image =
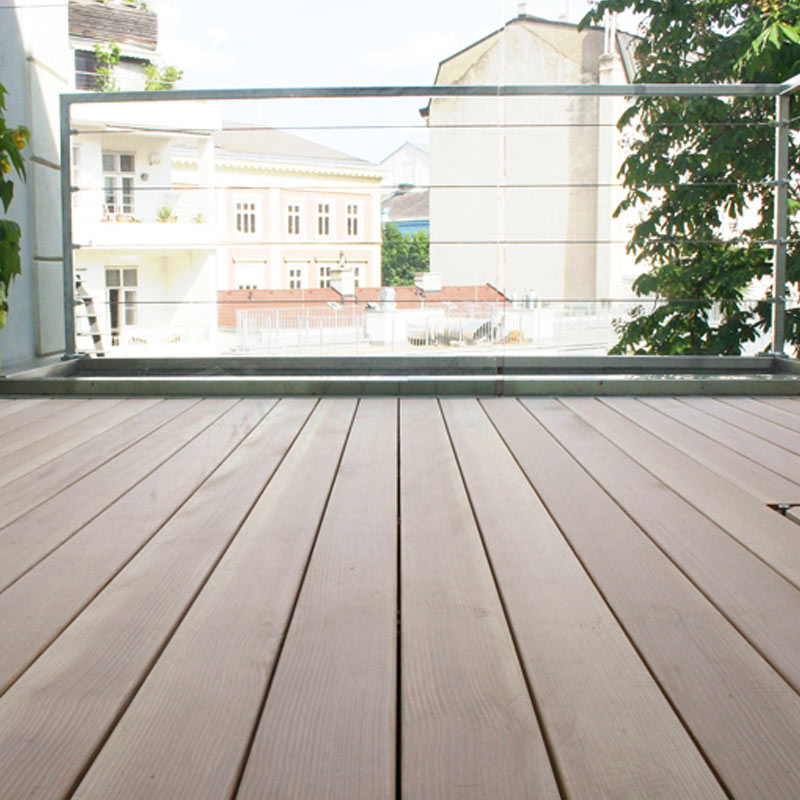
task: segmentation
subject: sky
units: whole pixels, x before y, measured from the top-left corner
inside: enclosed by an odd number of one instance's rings
[[[376,0],[269,0],[259,3],[248,0],[148,0],[159,19],[159,51],[165,63],[175,65],[185,73],[178,89],[329,86],[432,85],[438,62],[496,30],[519,13],[519,0],[403,0],[399,3]],[[371,101],[368,111],[364,101],[304,104],[299,101],[281,105],[262,101],[226,108],[225,117],[266,124],[303,126],[348,121],[414,125],[422,124],[418,112],[425,99],[416,98],[398,101]],[[297,129],[297,133],[377,162],[406,139],[424,144],[425,130],[374,131],[367,137]],[[579,20],[591,5],[583,0],[529,0],[528,13],[552,19]]]

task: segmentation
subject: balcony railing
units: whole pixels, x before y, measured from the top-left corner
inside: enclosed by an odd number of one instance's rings
[[[754,285],[740,304],[771,303],[771,340],[754,342],[751,349],[784,353],[789,166],[789,98],[796,84],[766,85],[643,85],[453,86],[129,92],[62,96],[62,167],[65,268],[65,329],[68,353],[227,355],[507,352],[524,354],[605,353],[617,341],[619,323],[638,305],[660,306],[662,298],[620,297],[614,289],[632,280],[625,225],[611,216],[623,193],[616,174],[622,154],[615,137],[618,106],[609,103],[640,96],[775,97],[775,117],[757,122],[775,130],[774,238],[753,243],[772,250],[772,286]],[[431,196],[430,258],[456,279],[438,290],[392,299],[376,296],[388,244],[381,241],[378,201],[407,191],[374,165],[342,156],[337,163],[328,142],[361,133],[384,136],[388,130],[399,136],[425,136],[437,149],[430,182],[415,188]],[[473,104],[463,119],[416,121],[405,106],[400,118],[354,114],[352,122],[326,124],[278,114],[267,124],[244,124],[231,139],[230,129],[170,126],[129,123],[87,132],[75,128],[75,106],[103,104],[156,109],[158,103],[258,102],[282,110],[297,102],[381,105],[415,98]],[[150,161],[171,167],[171,183],[147,183],[137,168],[131,213],[120,214],[104,205],[101,171],[84,183],[80,164],[70,164],[71,146],[89,134],[114,153],[157,138]],[[514,286],[514,275],[537,269],[546,287],[549,265],[558,265],[562,292]],[[109,294],[102,270],[124,268],[140,270],[128,297]],[[454,133],[475,142],[474,159],[456,164],[438,139]],[[217,133],[229,153],[224,167],[208,168],[209,144]],[[92,310],[82,298],[76,306],[84,319],[76,326],[75,276],[90,290]],[[589,141],[597,161],[590,176],[573,168],[586,154]],[[685,300],[713,319],[717,309],[699,297]],[[559,162],[542,147],[555,138],[566,161]],[[224,295],[227,290],[250,292],[243,300]],[[525,168],[514,172],[513,157]],[[548,118],[547,102],[557,102]],[[599,156],[597,142],[608,139]]]

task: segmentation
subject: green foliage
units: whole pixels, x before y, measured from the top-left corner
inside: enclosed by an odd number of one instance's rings
[[[155,64],[148,63],[145,68],[145,75],[146,79],[145,90],[150,91],[157,91],[174,89],[176,84],[183,78],[183,71],[179,70],[173,66],[165,66],[159,69]]]
[[[121,53],[119,45],[115,42],[110,42],[104,45],[96,44],[94,48],[96,63],[95,91],[108,92],[115,92],[120,90],[120,85],[116,78],[115,71],[121,60]],[[145,91],[156,91],[174,89],[176,84],[183,78],[183,71],[171,65],[160,67],[152,63],[146,63],[145,68]]]
[[[104,92],[112,92],[121,90],[115,76],[115,69],[120,61],[121,55],[119,45],[115,42],[111,42],[104,45],[99,43],[94,45],[94,49],[96,64],[95,91]]]
[[[25,180],[25,167],[21,152],[29,141],[31,135],[24,125],[13,128],[8,127],[5,120],[5,102],[6,88],[0,83],[0,201],[7,212],[13,198],[14,184],[9,176],[14,170],[19,178]],[[17,223],[6,219],[0,219],[0,328],[4,326],[8,309],[7,297],[12,279],[20,273],[20,244],[21,232]]]
[[[754,281],[771,274],[771,250],[763,244],[772,238],[772,179],[774,168],[774,98],[697,97],[689,98],[638,97],[619,122],[629,153],[619,173],[629,192],[616,213],[635,208],[639,215],[628,248],[647,271],[633,283],[637,295],[658,298],[659,304],[643,304],[617,326],[619,340],[611,353],[735,354],[770,328],[770,302],[751,304],[744,297]],[[800,0],[596,0],[582,24],[601,20],[605,11],[633,11],[643,16],[643,39],[637,48],[638,83],[720,83],[734,81],[780,83],[800,73]],[[796,287],[800,278],[800,252],[795,244],[788,245],[787,279]],[[787,341],[800,346],[800,318],[787,317]],[[797,223],[790,220],[790,243],[798,238]],[[797,164],[797,147],[790,143],[790,164]],[[800,201],[795,188],[790,189],[793,209]],[[751,209],[750,217],[740,217],[745,209]]]
[[[415,273],[429,271],[429,235],[427,231],[421,230],[407,236],[403,235],[395,223],[385,223],[382,232],[382,284],[386,286],[397,285],[413,285]]]

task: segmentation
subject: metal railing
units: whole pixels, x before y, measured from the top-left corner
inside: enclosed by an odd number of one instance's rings
[[[592,300],[583,307],[574,301],[535,299],[536,308],[524,307],[534,299],[475,304],[470,312],[451,313],[445,308],[427,313],[398,311],[378,317],[365,301],[358,301],[349,317],[328,311],[306,316],[306,327],[287,324],[291,315],[257,309],[237,308],[235,330],[241,344],[219,348],[218,343],[230,330],[212,331],[215,313],[207,310],[216,300],[159,300],[152,305],[206,306],[200,322],[176,323],[172,330],[154,324],[131,336],[130,346],[156,339],[174,343],[188,338],[191,330],[205,343],[215,342],[219,352],[269,352],[316,347],[323,352],[329,337],[331,348],[376,348],[381,341],[391,343],[391,352],[412,351],[422,343],[427,347],[531,347],[539,350],[606,347],[613,343],[614,321],[622,318],[628,307],[650,302],[633,298],[622,301]],[[74,309],[75,249],[86,244],[75,240],[73,225],[73,197],[81,188],[73,185],[72,140],[81,133],[72,126],[72,110],[79,105],[198,101],[395,99],[402,98],[576,98],[697,97],[775,97],[775,118],[754,123],[772,126],[775,131],[774,208],[774,237],[759,243],[772,249],[773,272],[771,297],[765,299],[772,304],[772,353],[783,354],[785,345],[786,279],[789,175],[790,97],[800,86],[798,80],[777,84],[672,84],[365,87],[164,91],[61,95],[61,195],[63,222],[65,337],[68,356],[87,349],[77,345]],[[251,183],[181,188],[162,186],[138,187],[137,191],[151,196],[137,207],[148,207],[147,221],[154,221],[164,208],[181,207],[180,221],[220,226],[218,195],[252,189]],[[620,247],[626,239],[558,239],[540,235],[452,238],[445,234],[431,239],[431,248],[495,249],[504,258],[523,246],[540,248],[540,253],[557,246],[581,247]],[[452,189],[465,192],[503,191],[503,204],[517,191],[577,191],[620,187],[616,181],[515,181],[506,176],[502,182],[432,181],[425,188],[432,190]],[[247,250],[297,243],[284,233],[268,235],[266,231],[248,239],[216,231],[215,245],[243,250],[242,263],[248,263]],[[505,125],[509,129],[602,125],[608,123],[539,120]],[[404,128],[400,125],[285,125],[282,130],[370,128]],[[188,127],[158,129],[161,136],[207,138],[207,132]],[[98,319],[106,319],[104,335],[113,340],[108,300],[98,298]],[[450,126],[445,123],[438,128],[497,129],[502,123],[487,122]],[[325,242],[334,250],[354,244],[354,239],[332,234]],[[196,243],[190,235],[184,242],[177,234],[161,246],[192,248]],[[153,133],[133,125],[114,129],[119,134]],[[380,240],[359,238],[357,245],[380,246]],[[320,182],[317,193],[334,192],[338,188]],[[366,178],[352,180],[353,187],[372,186]],[[304,275],[304,286],[312,285],[317,276]],[[98,193],[104,188],[99,183],[83,190]],[[272,185],[291,192],[292,183]],[[219,193],[214,197],[203,197],[204,192]],[[131,302],[147,306],[139,297]],[[395,188],[383,183],[382,190]]]

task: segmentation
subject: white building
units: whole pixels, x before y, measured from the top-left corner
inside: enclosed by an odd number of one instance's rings
[[[628,234],[625,222],[611,217],[623,193],[614,178],[624,156],[614,126],[625,107],[621,99],[584,96],[556,97],[436,97],[423,112],[429,125],[431,166],[431,269],[442,274],[445,285],[490,283],[509,295],[556,299],[629,298],[631,282],[639,272],[624,251]],[[626,83],[632,78],[632,36],[594,27],[579,32],[576,25],[529,16],[522,8],[522,14],[497,31],[441,62],[436,76],[435,85],[476,85]]]
[[[218,351],[218,300],[231,290],[296,289],[324,288],[335,283],[344,270],[351,274],[354,288],[380,285],[380,188],[384,173],[369,163],[281,131],[249,125],[223,126],[216,103],[156,102],[77,106],[74,117],[73,160],[73,231],[75,271],[97,317],[105,349],[147,346],[186,353]],[[93,346],[89,324],[79,327],[84,348]]]

